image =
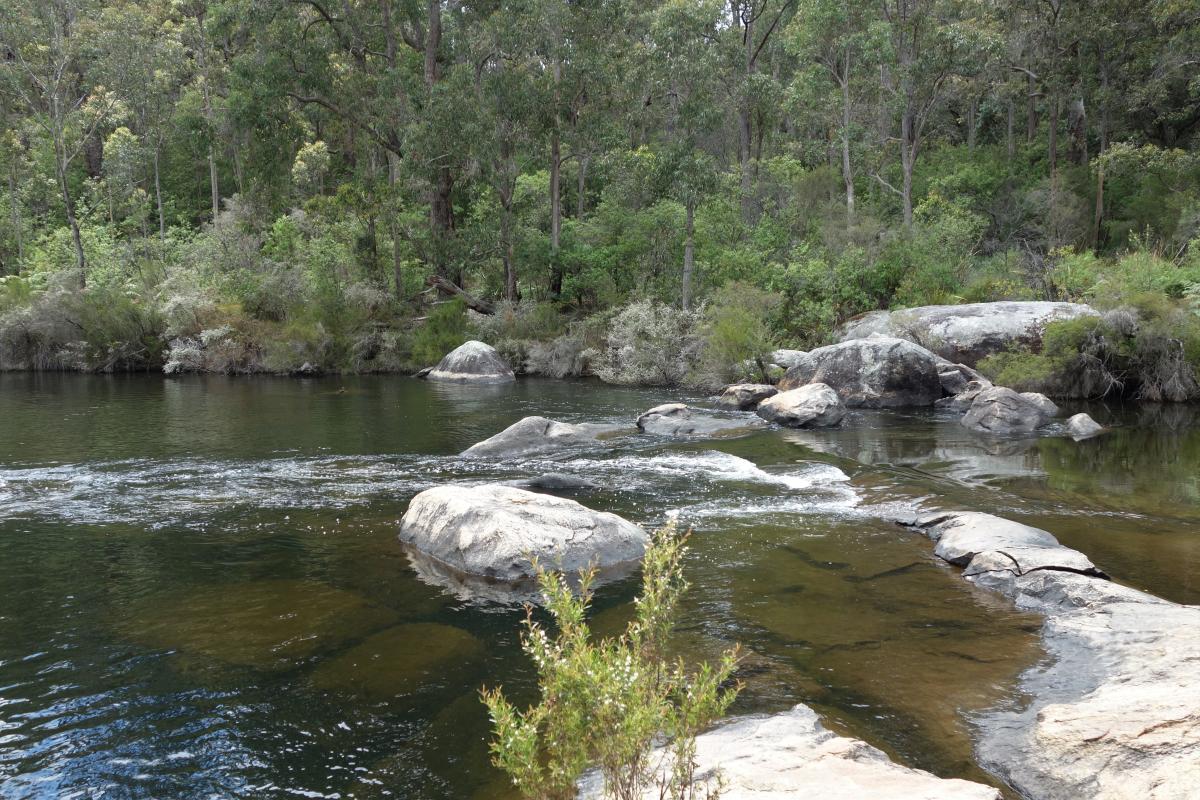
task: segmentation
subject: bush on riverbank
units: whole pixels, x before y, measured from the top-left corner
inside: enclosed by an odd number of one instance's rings
[[[1200,313],[1192,301],[1196,289],[1178,283],[1179,300],[1163,293],[1140,291],[1125,294],[1106,277],[1100,291],[1112,292],[1106,300],[1120,302],[1097,317],[1085,317],[1048,324],[1039,353],[1024,349],[995,355],[980,363],[980,370],[996,382],[1023,391],[1038,391],[1058,397],[1089,398],[1122,395],[1150,401],[1187,401],[1200,399]],[[1134,272],[1133,286],[1162,285],[1162,272]]]

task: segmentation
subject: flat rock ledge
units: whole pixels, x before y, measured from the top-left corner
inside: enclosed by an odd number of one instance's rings
[[[426,380],[446,382],[484,384],[515,382],[514,372],[494,348],[482,342],[472,340],[461,345],[448,354],[431,370],[423,376]]]
[[[779,800],[801,798],[816,800],[1001,800],[998,790],[981,784],[958,779],[941,779],[932,774],[893,763],[884,753],[862,741],[836,735],[822,727],[814,710],[799,704],[789,711],[773,715],[735,718],[698,737],[696,743],[698,797],[707,796],[705,791],[719,788],[721,800]],[[588,774],[580,785],[580,800],[599,800],[603,795],[600,775]],[[645,798],[657,798],[656,794],[646,793]]]
[[[1179,605],[1109,581],[1084,555],[1060,544],[1050,533],[980,512],[924,514],[898,521],[933,538],[937,555],[963,567],[965,580],[1008,596],[1018,608],[1045,615],[1042,637],[1050,658],[1021,676],[1022,703],[988,712],[976,719],[981,732],[978,747],[979,762],[1030,800],[1183,800],[1196,797],[1200,781],[1200,606]]]
[[[591,510],[576,501],[498,484],[439,486],[416,494],[401,520],[399,539],[423,555],[457,572],[493,581],[526,582],[536,574],[531,559],[537,559],[542,566],[575,574],[593,565],[601,569],[637,562],[643,554],[648,535],[639,527],[612,513]]]
[[[548,453],[566,449],[593,446],[598,443],[598,436],[614,430],[601,425],[563,423],[539,416],[531,416],[522,419],[497,434],[472,446],[463,452],[464,457],[515,457]]]
[[[638,417],[636,424],[639,431],[649,434],[682,437],[693,437],[734,435],[765,426],[765,422],[753,416],[739,415],[724,415],[695,408],[682,403],[670,403],[654,407]]]

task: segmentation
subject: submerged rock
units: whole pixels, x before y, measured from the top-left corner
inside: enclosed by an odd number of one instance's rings
[[[570,499],[535,493],[508,486],[496,485],[448,485],[427,490],[415,495],[401,521],[399,539],[456,571],[493,580],[518,581],[536,575],[531,559],[537,559],[543,566],[576,573],[592,565],[602,568],[641,559],[648,536],[641,528],[612,513],[594,511]]]
[[[573,491],[588,491],[600,489],[600,485],[588,479],[564,473],[553,472],[522,479],[504,482],[508,485],[527,490],[560,491],[568,492]]]
[[[468,632],[453,626],[429,623],[401,624],[375,634],[342,654],[323,663],[314,672],[311,679],[314,686],[321,690],[349,692],[380,700],[390,699],[419,687],[422,683],[484,656],[483,644]]]
[[[1003,301],[986,303],[926,306],[892,311],[869,312],[846,323],[841,330],[842,341],[865,338],[877,334],[904,338],[920,344],[948,360],[974,366],[984,357],[1020,346],[1038,349],[1046,326],[1051,322],[1098,315],[1091,307],[1082,304],[1035,301]]]
[[[762,401],[778,393],[778,389],[770,384],[740,383],[727,386],[717,402],[717,407],[732,410],[755,410]]]
[[[1000,800],[1000,793],[992,787],[959,779],[944,779],[894,763],[883,752],[862,741],[839,736],[824,728],[813,710],[802,704],[776,715],[735,718],[696,738],[695,795],[702,797],[719,789],[722,800],[780,800],[803,797],[822,800]],[[589,773],[580,784],[581,800],[597,800],[603,796],[603,780],[597,773]],[[659,769],[670,769],[669,757],[662,759],[655,753],[649,763],[669,762]],[[646,792],[645,798],[657,797],[656,793]]]
[[[511,368],[494,348],[484,343],[472,340],[463,344],[448,354],[425,376],[426,380],[465,383],[504,383],[514,381],[515,376]]]
[[[668,436],[708,436],[733,433],[762,426],[762,422],[755,418],[718,415],[693,408],[682,403],[672,403],[658,406],[649,410],[638,417],[636,424],[638,429],[644,433]]]
[[[558,422],[538,415],[524,418],[491,437],[472,446],[461,454],[465,456],[515,457],[543,453],[574,447],[596,445],[598,434],[606,430],[602,425],[580,425]]]
[[[1066,425],[1068,434],[1077,440],[1091,437],[1101,433],[1106,429],[1098,423],[1086,413],[1079,413],[1068,419]]]
[[[149,596],[123,612],[120,627],[127,636],[150,647],[172,650],[184,656],[266,671],[286,670],[317,653],[353,641],[395,621],[395,614],[354,592],[313,581],[278,579],[213,585],[197,589]]]
[[[1021,691],[1026,700],[1019,707],[985,713],[980,719],[980,762],[1025,796],[1048,800],[1072,800],[1085,797],[1100,800],[1183,800],[1194,796],[1200,781],[1200,607],[1177,605],[1106,580],[1084,555],[1061,545],[1050,533],[979,512],[926,515],[906,522],[937,540],[939,554],[965,566],[964,576],[975,584],[1002,593],[1021,609],[1046,615],[1042,638],[1050,657],[1022,675]]]
[[[995,435],[1009,435],[1033,432],[1050,418],[1045,414],[1045,407],[1006,387],[992,387],[978,393],[961,421],[962,425],[977,432]]]
[[[822,383],[812,383],[777,394],[759,405],[757,414],[764,419],[787,427],[806,428],[828,427],[839,424],[845,415],[845,407],[837,393],[830,387]]]
[[[809,360],[788,370],[778,387],[784,391],[812,383],[824,383],[833,388],[847,407],[877,408],[932,405],[942,394],[938,357],[922,347],[902,339],[878,336],[850,341],[815,349],[809,353]]]

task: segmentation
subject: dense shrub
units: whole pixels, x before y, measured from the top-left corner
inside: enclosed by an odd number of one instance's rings
[[[609,316],[604,344],[585,353],[595,374],[607,383],[634,385],[681,385],[696,372],[703,354],[704,344],[700,331],[702,318],[700,312],[687,312],[651,301],[638,301],[618,310]]]

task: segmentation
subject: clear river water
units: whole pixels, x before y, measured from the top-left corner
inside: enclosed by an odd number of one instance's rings
[[[998,443],[978,439],[940,412],[853,412],[838,430],[765,432],[693,442],[629,435],[596,450],[521,461],[468,461],[455,454],[526,415],[631,425],[639,411],[686,394],[578,381],[525,380],[505,387],[453,387],[393,376],[313,379],[0,374],[0,798],[508,798],[506,781],[487,761],[488,724],[477,690],[498,683],[518,699],[532,699],[534,675],[519,648],[520,607],[462,600],[418,578],[396,540],[398,521],[413,493],[444,482],[516,479],[555,470],[587,478],[601,487],[570,496],[651,527],[675,512],[696,530],[686,568],[691,582],[675,644],[687,656],[703,659],[738,641],[747,654],[735,713],[775,711],[808,702],[834,730],[866,739],[903,763],[940,774],[996,782],[972,764],[973,719],[982,709],[1020,701],[1018,674],[1041,658],[1039,620],[970,585],[932,555],[929,541],[882,521],[888,507],[966,508],[997,513],[1047,529],[1123,582],[1180,602],[1200,603],[1200,413],[1191,407],[1088,408],[1115,431],[1080,444],[1059,436]],[[592,619],[601,633],[621,630],[638,584],[634,576],[599,590]]]

